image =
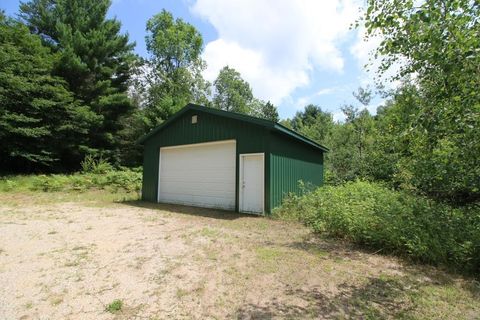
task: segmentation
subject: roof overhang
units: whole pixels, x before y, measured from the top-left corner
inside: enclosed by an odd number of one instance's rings
[[[189,103],[187,105],[161,124],[152,130],[147,134],[138,140],[138,143],[142,144],[175,121],[187,112],[191,110],[208,113],[241,121],[268,128],[273,131],[286,135],[325,152],[329,151],[328,147],[323,146],[308,138],[278,123],[272,121],[238,113],[232,112],[211,108]]]

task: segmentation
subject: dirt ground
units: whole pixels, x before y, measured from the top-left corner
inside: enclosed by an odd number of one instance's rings
[[[91,199],[87,201],[72,201],[68,199],[45,203],[32,201],[33,195],[0,195],[0,319],[268,319],[285,318],[294,319],[381,318],[480,319],[480,284],[476,281],[446,273],[432,267],[412,265],[398,259],[360,250],[337,241],[320,239],[299,224],[212,210],[176,206],[147,204],[137,201],[114,202]],[[115,300],[123,302],[120,311],[106,307]]]

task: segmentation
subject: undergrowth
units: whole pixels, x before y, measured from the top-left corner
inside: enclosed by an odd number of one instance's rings
[[[338,186],[325,186],[302,196],[292,195],[285,200],[281,208],[275,210],[275,215],[281,218],[299,220],[317,232],[330,237],[340,238],[387,253],[391,253],[407,257],[413,260],[436,265],[444,265],[459,271],[480,274],[480,207],[475,205],[460,208],[456,208],[421,197],[404,192],[391,190],[379,184],[357,181]]]
[[[142,168],[126,168],[122,167],[115,169],[107,162],[101,159],[96,160],[90,157],[86,157],[82,164],[82,171],[77,173],[67,175],[63,174],[6,176],[0,178],[0,192],[21,191],[41,191],[46,192],[69,191],[85,191],[93,189],[106,190],[112,191],[139,192],[141,188]]]

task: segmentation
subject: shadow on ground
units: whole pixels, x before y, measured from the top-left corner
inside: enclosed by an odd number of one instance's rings
[[[118,203],[139,208],[144,208],[163,211],[173,213],[190,215],[194,216],[211,218],[216,219],[229,220],[233,220],[246,217],[253,218],[260,218],[261,216],[250,214],[244,214],[236,212],[217,209],[205,208],[194,207],[175,204],[155,203],[138,200],[132,200],[128,201],[123,201]]]
[[[255,319],[292,318],[296,319],[311,318],[331,319],[346,318],[360,319],[369,318],[395,318],[406,316],[413,309],[414,305],[402,298],[405,290],[405,284],[402,280],[394,279],[390,279],[368,278],[367,282],[363,285],[357,287],[344,283],[338,286],[339,292],[332,296],[327,296],[318,289],[314,288],[310,290],[288,288],[285,296],[306,301],[302,306],[279,302],[274,300],[264,305],[247,304],[238,309],[235,317],[239,319]]]
[[[237,310],[233,317],[239,319],[384,319],[414,319],[419,317],[418,300],[427,292],[427,303],[437,304],[436,299],[448,299],[448,291],[459,279],[462,286],[470,295],[474,299],[480,299],[480,282],[439,268],[403,260],[399,262],[399,275],[388,275],[368,276],[360,284],[353,281],[346,281],[337,285],[334,292],[325,291],[320,288],[298,288],[287,285],[279,296],[285,297],[280,300],[275,298],[269,301],[256,304],[252,303],[245,304]],[[346,259],[363,261],[362,255],[373,254],[340,241],[324,239],[314,236],[310,236],[302,241],[289,243],[287,247],[306,251],[312,253],[320,251],[325,255],[325,259]],[[478,316],[464,316],[468,319]]]

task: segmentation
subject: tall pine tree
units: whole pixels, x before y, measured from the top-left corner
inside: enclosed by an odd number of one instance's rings
[[[0,11],[0,146],[0,168],[5,171],[21,171],[25,172],[42,170],[52,171],[56,169],[61,169],[59,162],[67,154],[79,154],[77,141],[85,137],[90,127],[100,122],[101,118],[85,107],[79,106],[71,93],[66,89],[67,83],[59,77],[52,76],[52,70],[60,55],[53,54],[49,48],[43,46],[39,37],[31,34],[26,26],[5,16]]]
[[[33,33],[40,35],[44,42],[61,56],[55,67],[55,74],[62,77],[68,84],[68,88],[79,103],[86,106],[101,118],[101,122],[89,129],[88,139],[79,142],[84,152],[101,152],[107,156],[114,156],[119,143],[116,133],[122,129],[121,118],[132,110],[132,105],[126,93],[130,74],[130,67],[135,58],[132,52],[134,44],[129,42],[128,35],[120,33],[120,22],[115,19],[107,19],[106,15],[111,3],[111,0],[32,0],[20,5],[20,16]],[[70,159],[78,163],[78,159]]]

